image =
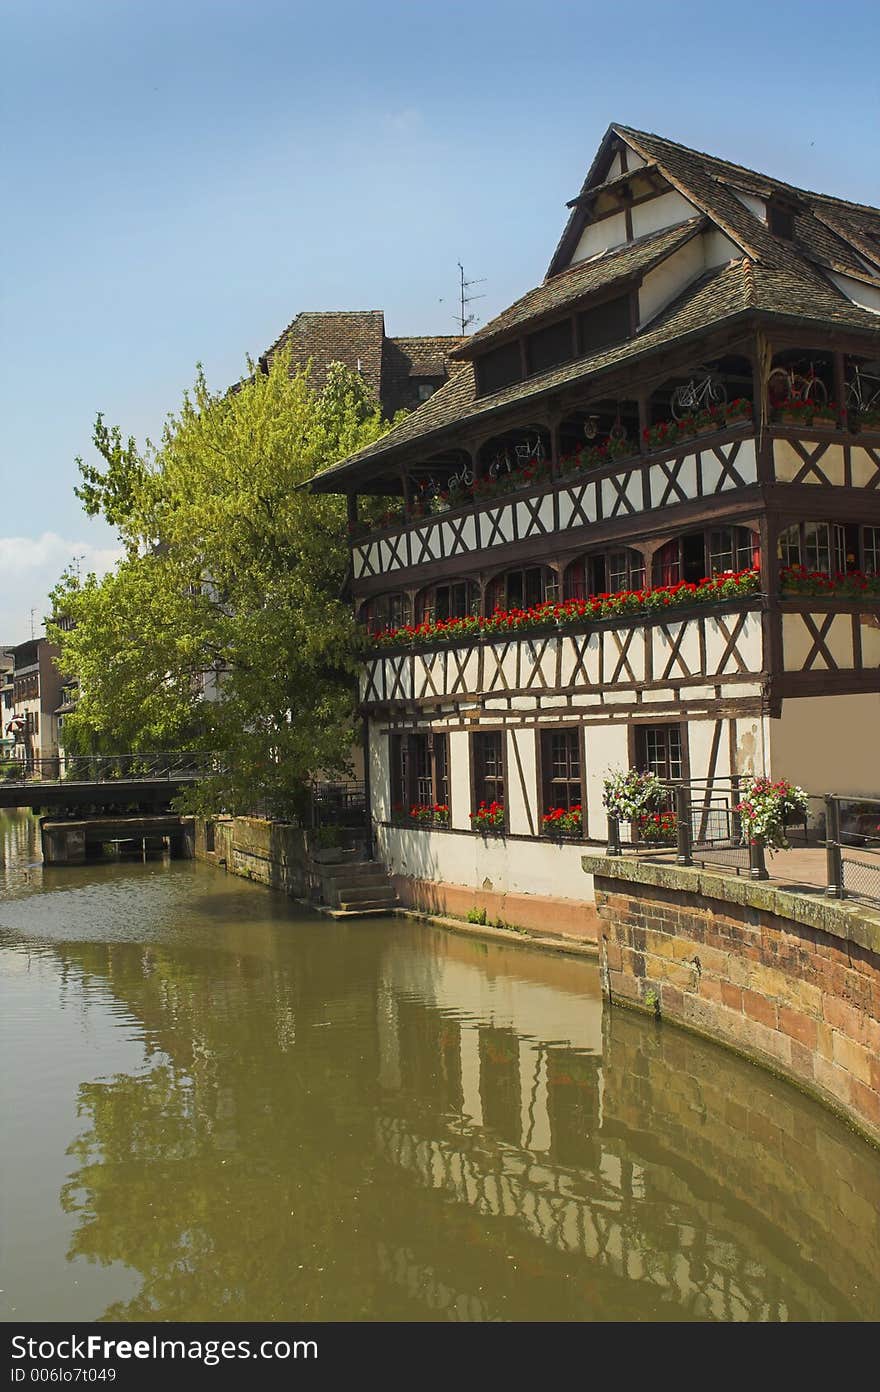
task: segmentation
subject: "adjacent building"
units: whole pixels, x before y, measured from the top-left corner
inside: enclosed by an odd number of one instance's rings
[[[51,771],[51,763],[57,763],[59,751],[58,709],[61,702],[61,677],[55,664],[58,648],[43,637],[11,647],[8,652],[12,659],[11,683],[7,683],[4,693],[3,732],[5,737],[13,739],[11,755],[29,766],[43,762],[44,771]]]
[[[374,642],[360,677],[371,805],[378,853],[391,867],[402,899],[461,912],[476,900],[512,923],[584,930],[581,840],[604,838],[603,779],[608,770],[634,767],[713,788],[753,773],[790,777],[814,792],[880,794],[880,210],[801,189],[652,135],[614,124],[606,133],[567,219],[543,282],[449,353],[458,366],[415,412],[381,440],[315,478],[313,489],[348,495],[353,601]],[[358,503],[379,496],[387,503],[380,527],[365,521],[380,511]]]
[[[260,359],[260,365],[266,367],[280,347],[290,348],[292,369],[303,367],[311,360],[314,383],[319,389],[324,383],[330,363],[340,362],[362,376],[389,420],[400,410],[413,411],[445,384],[456,365],[449,356],[465,341],[459,336],[388,337],[385,332],[384,312],[378,310],[363,311],[303,312],[298,314]]]

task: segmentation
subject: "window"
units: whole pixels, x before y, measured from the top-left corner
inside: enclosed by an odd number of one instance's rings
[[[529,374],[535,374],[545,371],[560,363],[570,360],[574,355],[572,319],[565,320],[538,330],[527,337],[527,361]]]
[[[515,340],[485,353],[476,360],[475,369],[480,394],[490,393],[522,379],[522,366],[519,340]]]
[[[708,537],[708,572],[710,576],[721,572],[745,570],[759,565],[760,557],[760,547],[758,535],[744,528],[738,527],[711,528]]]
[[[430,587],[419,593],[416,602],[416,623],[443,621],[450,618],[462,618],[477,612],[479,599],[478,588],[474,582],[466,580]]]
[[[577,728],[541,731],[541,758],[543,789],[542,789],[545,811],[560,807],[568,811],[583,806],[582,767],[580,733]]]
[[[628,294],[607,301],[578,314],[578,340],[580,352],[583,356],[629,337],[632,330],[630,303],[630,298]]]
[[[655,726],[638,726],[635,731],[636,766],[639,770],[654,773],[665,782],[682,780],[683,776],[683,746],[680,726],[671,724]]]
[[[866,526],[862,530],[862,569],[866,572],[880,573],[880,527]]]
[[[487,592],[487,613],[491,614],[496,609],[529,608],[544,601],[553,590],[554,584],[553,574],[546,566],[533,566],[510,571],[496,577],[491,583]]]
[[[361,622],[374,634],[389,628],[398,628],[407,623],[409,616],[409,606],[407,598],[403,593],[393,593],[377,596],[365,602],[361,609]]]
[[[436,384],[428,381],[419,381],[417,384],[417,394],[419,402],[423,402],[429,399],[433,394],[436,389]]]
[[[505,792],[504,783],[503,748],[504,735],[502,731],[476,732],[472,737],[473,782],[474,810],[482,803],[489,804],[496,802],[503,805]]]
[[[772,199],[768,204],[767,211],[767,217],[769,230],[776,235],[789,240],[793,240],[795,211],[793,207]]]
[[[829,573],[844,572],[847,568],[847,528],[839,524],[823,522],[808,522],[792,525],[779,538],[779,556],[784,566],[803,566],[808,570]],[[855,547],[849,553],[854,554]]]
[[[408,819],[412,808],[432,808],[436,805],[449,808],[449,767],[448,738],[446,734],[430,732],[397,733],[391,735],[391,795],[392,815],[394,819]]]
[[[653,584],[658,585],[672,585],[682,581],[697,584],[708,576],[726,571],[747,569],[760,564],[760,541],[757,533],[742,527],[724,527],[686,534],[667,543],[656,552],[653,565]]]
[[[639,552],[626,548],[617,551],[579,558],[570,564],[564,575],[564,598],[585,598],[591,595],[640,589],[644,586],[646,575],[644,558]]]

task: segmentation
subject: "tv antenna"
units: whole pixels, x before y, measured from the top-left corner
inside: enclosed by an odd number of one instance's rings
[[[455,317],[459,327],[460,334],[464,336],[468,327],[477,321],[477,315],[468,312],[468,307],[474,300],[486,297],[482,294],[468,295],[468,291],[474,284],[485,283],[486,277],[472,280],[466,280],[463,265],[459,261],[458,266],[460,277],[459,295],[460,313]]]
[[[37,611],[35,606],[30,609],[30,637],[32,641],[35,637],[35,619],[34,617]]]

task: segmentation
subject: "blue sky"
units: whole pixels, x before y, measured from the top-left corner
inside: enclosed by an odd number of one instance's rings
[[[302,309],[383,308],[389,333],[453,332],[458,259],[485,283],[475,308],[484,321],[542,278],[577,187],[612,119],[651,130],[809,187],[879,204],[877,142],[880,94],[874,63],[880,32],[880,6],[867,3],[698,4],[499,3],[495,0],[431,3],[270,0],[0,0],[0,110],[3,180],[0,412],[0,641],[29,636],[31,606],[43,611],[47,589],[74,554],[101,568],[112,560],[113,534],[101,523],[85,519],[73,494],[76,454],[87,454],[95,410],[139,438],[156,437],[201,360],[213,385],[224,386]]]

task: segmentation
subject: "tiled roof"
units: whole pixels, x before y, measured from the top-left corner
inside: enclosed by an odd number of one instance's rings
[[[669,228],[652,233],[600,255],[578,263],[549,278],[521,298],[465,341],[455,355],[459,357],[472,357],[472,348],[482,348],[519,326],[559,311],[581,298],[643,273],[676,250],[698,232],[706,220],[696,216]]]
[[[844,270],[863,271],[864,267],[854,247],[842,236],[834,233],[822,216],[825,212],[838,222],[841,233],[849,226],[864,236],[880,237],[880,210],[804,190],[771,177],[651,134],[617,124],[611,128],[644,158],[658,167],[663,174],[715,221],[729,230],[745,251],[758,260],[783,269],[794,269],[806,259]],[[767,226],[736,197],[735,187],[765,197],[773,195],[791,200],[796,208],[792,241],[774,235]]]
[[[563,386],[592,377],[686,335],[749,311],[771,316],[795,317],[880,334],[879,316],[849,300],[833,285],[829,271],[876,281],[873,267],[880,269],[880,210],[809,192],[653,135],[614,124],[607,134],[581,192],[602,183],[611,138],[621,138],[742,250],[742,257],[701,277],[644,328],[626,341],[478,398],[471,363],[459,370],[428,402],[380,441],[321,474],[312,486],[326,491],[377,470],[386,459],[411,451],[416,441],[432,454],[445,446],[457,427],[480,420],[504,407],[535,401]],[[596,288],[612,283],[623,264],[633,273],[643,273],[653,256],[660,260],[701,226],[700,216],[607,255],[561,270],[584,221],[579,195],[546,280],[468,340],[463,352],[545,315]],[[793,238],[778,237],[734,192],[785,199],[794,210]]]
[[[380,400],[384,331],[384,315],[382,311],[334,311],[330,312],[303,312],[298,314],[266,352],[263,359],[267,365],[282,346],[290,347],[292,368],[304,367],[310,358],[314,361],[312,382],[319,388],[324,384],[327,368],[334,361],[342,362],[352,370],[360,371],[376,399]]]
[[[744,258],[704,275],[653,321],[645,332],[591,355],[511,385],[489,395],[476,396],[473,364],[466,363],[430,400],[379,441],[318,475],[311,484],[318,491],[332,491],[349,473],[357,474],[368,460],[383,460],[419,441],[433,452],[442,448],[442,436],[451,429],[487,416],[505,406],[539,399],[561,387],[607,370],[675,339],[750,308],[751,284],[749,263]]]
[[[465,341],[459,336],[386,337],[383,347],[382,380],[382,404],[385,415],[390,418],[400,409],[408,409],[418,404],[417,380],[433,380],[434,385],[439,386],[447,380],[453,365],[448,356]]]
[[[386,338],[383,311],[324,311],[299,313],[262,357],[266,366],[282,346],[290,347],[292,371],[312,360],[312,381],[318,389],[324,384],[329,364],[337,360],[361,374],[388,418],[401,409],[409,409],[418,404],[418,393],[412,378],[435,378],[438,385],[446,380],[450,371],[449,353],[463,343],[461,336],[433,336]]]

